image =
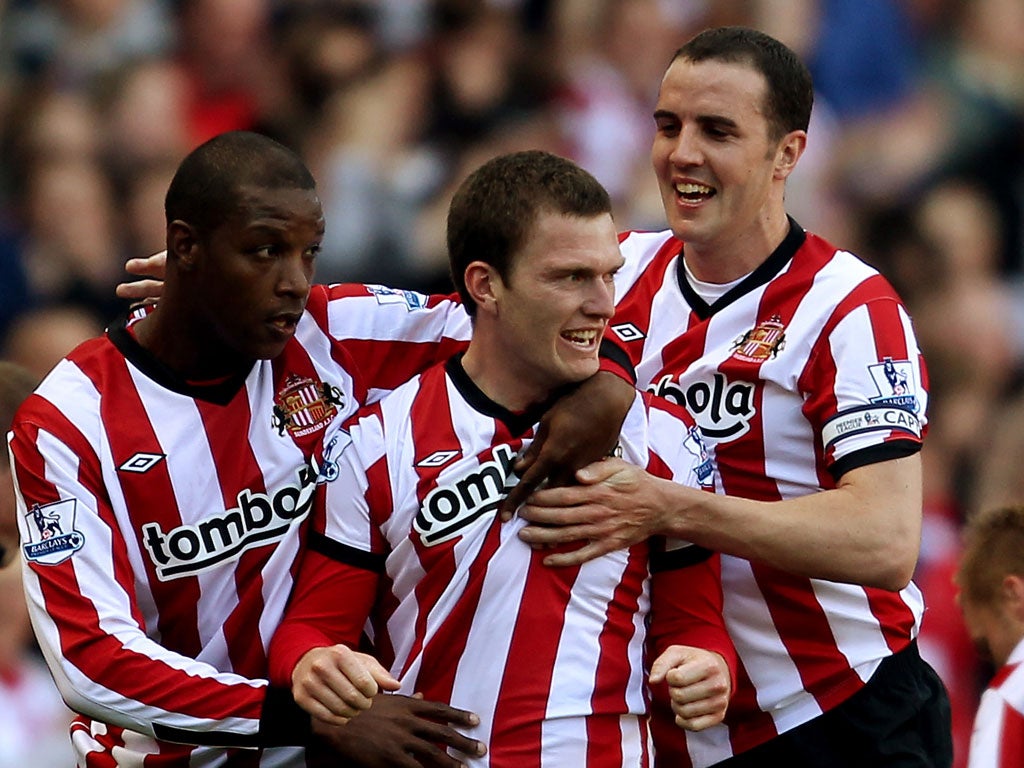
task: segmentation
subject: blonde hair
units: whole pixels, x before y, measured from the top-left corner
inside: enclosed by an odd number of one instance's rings
[[[993,605],[997,603],[1001,585],[1005,576],[1012,574],[1024,576],[1024,505],[991,508],[969,518],[964,530],[964,547],[955,580],[967,599],[981,605]]]

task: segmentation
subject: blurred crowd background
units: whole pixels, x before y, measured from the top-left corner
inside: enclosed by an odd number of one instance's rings
[[[198,143],[226,129],[257,129],[299,150],[314,170],[326,212],[328,233],[316,275],[320,281],[366,281],[447,293],[444,218],[452,190],[469,170],[498,152],[537,146],[571,157],[595,174],[612,193],[619,229],[664,229],[660,200],[648,157],[656,86],[675,48],[706,25],[741,24],[761,28],[798,50],[813,71],[817,95],[807,152],[788,186],[788,208],[801,224],[881,268],[910,307],[930,371],[930,431],[925,447],[926,515],[918,580],[928,602],[921,647],[947,683],[953,700],[958,766],[962,764],[977,698],[990,670],[978,661],[964,631],[951,584],[961,522],[975,509],[1024,498],[1024,286],[1024,3],[1019,0],[235,0],[0,0],[0,358],[20,363],[40,377],[78,341],[96,334],[126,307],[113,296],[126,258],[163,250],[163,193],[179,160]],[[39,763],[8,759],[19,745],[6,705],[0,727],[0,766]],[[12,663],[0,652],[0,700]]]

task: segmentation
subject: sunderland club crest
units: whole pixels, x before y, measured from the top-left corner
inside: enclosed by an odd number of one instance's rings
[[[343,405],[343,395],[339,388],[325,382],[317,382],[310,378],[291,374],[286,379],[283,387],[276,395],[273,409],[272,424],[277,430],[279,435],[283,435],[286,429],[294,438],[303,437],[320,430],[332,420],[338,412],[337,407]]]
[[[71,498],[43,505],[33,504],[26,515],[29,541],[22,546],[27,560],[48,565],[56,565],[66,560],[84,545],[84,536],[74,528],[75,522],[76,500]]]
[[[760,323],[754,328],[745,332],[734,341],[732,357],[746,362],[759,363],[774,357],[785,347],[785,327],[779,315],[775,314],[768,319]]]

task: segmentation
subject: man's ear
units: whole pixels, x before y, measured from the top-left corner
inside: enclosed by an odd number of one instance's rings
[[[1014,574],[1007,574],[1003,579],[1001,586],[1001,594],[1010,612],[1020,621],[1024,622],[1024,577]]]
[[[477,312],[497,312],[497,303],[504,288],[503,282],[494,267],[482,261],[473,261],[466,268],[464,274],[464,280],[467,291],[477,305]]]
[[[200,242],[194,227],[181,220],[173,220],[167,227],[167,255],[168,261],[173,260],[181,270],[190,270],[194,268],[197,262],[199,254]]]
[[[775,162],[774,175],[776,179],[786,179],[792,172],[806,148],[807,134],[802,129],[791,132],[785,136],[778,146],[775,156]]]

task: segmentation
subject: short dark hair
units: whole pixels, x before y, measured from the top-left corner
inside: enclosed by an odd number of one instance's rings
[[[209,235],[232,211],[238,199],[238,190],[243,186],[257,186],[273,189],[287,188],[316,189],[315,180],[301,158],[289,148],[264,135],[246,131],[232,131],[215,136],[196,148],[181,162],[172,179],[165,198],[165,214],[168,225],[175,220],[181,220],[194,227],[201,236]]]
[[[808,69],[795,52],[776,39],[758,30],[737,26],[725,26],[706,30],[696,35],[675,52],[672,61],[680,59],[696,63],[711,60],[747,64],[762,74],[767,84],[765,112],[773,139],[778,139],[791,131],[808,129],[814,96],[812,78]]]
[[[956,582],[966,597],[976,604],[990,606],[996,605],[1003,577],[1013,574],[1024,577],[1024,506],[1016,505],[984,510],[969,517],[964,529],[964,545],[956,577]]]
[[[498,156],[483,164],[466,178],[456,192],[450,205],[447,222],[447,242],[452,280],[471,316],[475,314],[476,306],[466,289],[464,278],[465,269],[471,262],[479,260],[494,267],[503,280],[507,280],[515,253],[523,246],[541,211],[581,217],[590,217],[612,213],[609,193],[594,177],[571,160],[541,150],[528,150]]]

